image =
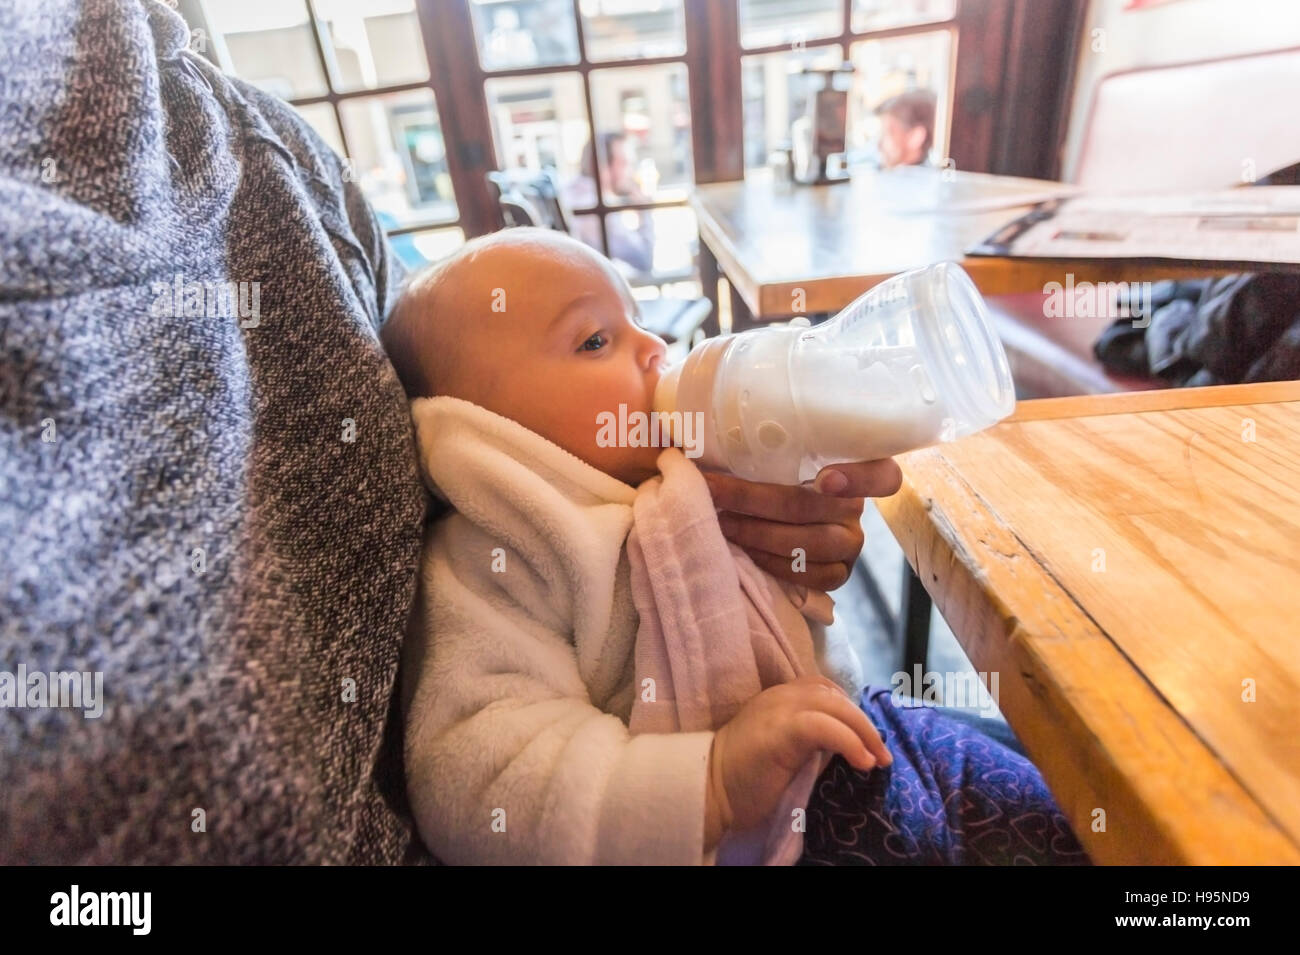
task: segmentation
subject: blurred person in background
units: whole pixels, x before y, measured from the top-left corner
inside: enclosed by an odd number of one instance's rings
[[[882,168],[892,168],[897,166],[926,164],[932,147],[936,112],[936,96],[931,90],[912,90],[890,98],[879,104],[873,112],[882,119],[878,146]]]
[[[635,273],[649,275],[654,269],[654,233],[652,219],[646,210],[624,210],[610,215],[607,220],[608,255]],[[614,202],[640,203],[650,201],[636,179],[636,161],[633,144],[623,132],[608,132],[597,135],[597,145],[604,161],[599,164],[600,185],[607,204]],[[565,190],[565,200],[570,208],[588,208],[596,203],[595,172],[591,167],[593,152],[587,151],[584,156],[584,174],[571,181]],[[575,236],[594,248],[600,249],[600,226],[596,216],[574,217],[572,232]]]

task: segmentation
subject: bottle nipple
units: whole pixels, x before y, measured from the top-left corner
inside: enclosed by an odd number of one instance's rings
[[[677,395],[678,387],[684,362],[679,362],[663,372],[656,386],[653,402],[653,408],[656,412],[667,413],[677,410]]]

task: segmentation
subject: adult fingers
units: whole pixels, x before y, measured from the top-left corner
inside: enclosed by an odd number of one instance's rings
[[[703,472],[716,507],[720,510],[791,524],[849,523],[861,517],[863,503],[859,498],[823,495],[809,485],[783,485],[752,482],[725,473],[708,471]]]
[[[742,547],[762,551],[788,560],[801,556],[807,561],[822,563],[839,561],[850,562],[855,560],[863,545],[864,537],[860,522],[855,520],[850,524],[791,524],[722,511],[718,515],[719,526],[726,538]]]
[[[891,458],[877,460],[829,465],[820,471],[813,483],[814,488],[823,494],[846,498],[887,497],[897,492],[901,486],[902,474],[898,464]]]

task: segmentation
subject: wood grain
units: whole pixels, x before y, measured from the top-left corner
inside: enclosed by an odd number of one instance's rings
[[[1001,705],[1095,859],[1106,862],[1300,863],[1300,560],[1300,505],[1292,488],[1300,467],[1300,384],[1183,390],[1186,408],[1167,408],[1169,392],[1119,395],[1076,402],[1077,415],[1067,414],[1063,398],[1044,416],[1023,405],[1017,419],[966,440],[904,455],[905,488],[879,508],[977,669],[1000,672]],[[1242,702],[1243,680],[1255,680],[1256,702]],[[1106,832],[1091,829],[1096,809],[1106,812]],[[1255,441],[1243,440],[1243,422],[1253,422]]]
[[[1286,381],[1180,389],[1172,389],[1054,398],[1019,402],[1008,422],[1121,414],[1231,405],[1244,405],[1291,401],[1300,401],[1300,381]]]

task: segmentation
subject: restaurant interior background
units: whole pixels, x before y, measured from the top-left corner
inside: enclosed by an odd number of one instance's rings
[[[291,102],[349,165],[403,260],[412,267],[444,257],[467,239],[502,227],[500,205],[488,177],[494,170],[553,170],[577,236],[613,257],[641,299],[701,296],[698,225],[687,198],[693,185],[732,181],[770,168],[823,78],[803,70],[853,66],[832,81],[849,93],[845,163],[850,169],[880,165],[878,105],[904,91],[933,92],[937,106],[928,164],[960,170],[1088,183],[1100,187],[1229,187],[1236,182],[1178,181],[1198,171],[1185,132],[1169,141],[1134,113],[1131,146],[1119,165],[1080,166],[1086,122],[1103,78],[1134,70],[1300,47],[1300,3],[1285,0],[181,0],[176,4],[194,32],[193,48],[223,68]],[[839,593],[841,625],[862,628],[882,610],[897,616],[901,598],[890,585],[855,599],[852,585]],[[865,560],[878,579],[891,580],[904,566],[901,552],[871,507]],[[936,670],[970,668],[936,614],[929,661]],[[877,626],[879,667],[868,676],[885,683],[896,664],[887,651],[891,637]],[[1219,117],[1202,116],[1191,136],[1212,144]],[[1255,156],[1261,176],[1297,136],[1279,132],[1277,156]],[[641,250],[611,244],[611,234],[644,236]],[[1245,96],[1242,113],[1269,107]]]
[[[553,169],[574,214],[573,232],[607,253],[609,229],[641,232],[650,248],[621,264],[640,297],[699,295],[695,221],[685,202],[691,184],[734,180],[767,164],[823,79],[797,70],[851,63],[854,71],[833,81],[848,91],[847,163],[878,163],[879,104],[906,90],[931,90],[937,103],[930,163],[971,171],[1072,180],[1082,128],[1098,79],[1124,70],[1287,47],[1300,37],[1300,5],[1281,0],[696,0],[179,0],[177,7],[194,31],[194,47],[217,64],[294,104],[332,147],[346,157],[404,261],[413,265],[440,258],[466,239],[501,226],[497,200],[484,175],[493,169]],[[1159,149],[1135,149],[1132,158],[1156,181],[1166,175]],[[621,139],[614,158],[604,140]]]
[[[694,261],[695,222],[684,202],[691,184],[734,179],[765,163],[822,80],[792,68],[837,66],[847,57],[855,67],[851,78],[835,79],[849,88],[849,162],[875,162],[879,102],[908,89],[933,89],[938,100],[932,161],[952,157],[959,169],[1051,174],[1051,160],[998,148],[1008,137],[1035,142],[1056,121],[1069,39],[1078,28],[1082,4],[1049,0],[1026,4],[1001,0],[585,0],[205,0],[181,0],[178,8],[196,32],[196,46],[221,67],[293,103],[352,167],[406,262],[415,264],[447,254],[466,238],[498,227],[497,204],[484,176],[491,169],[553,167],[575,213],[575,232],[602,248],[601,218],[622,217],[636,228],[648,217],[654,250],[646,261],[624,263],[640,295],[699,293]],[[596,158],[603,176],[590,177],[595,142],[611,132],[625,136],[633,174],[610,190],[608,150]]]

